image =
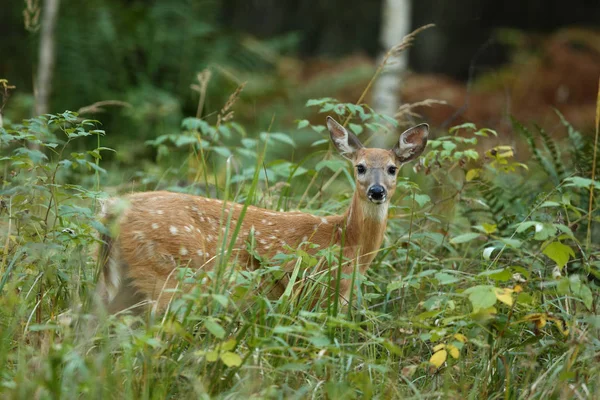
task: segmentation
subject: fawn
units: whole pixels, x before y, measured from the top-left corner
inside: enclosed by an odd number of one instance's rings
[[[104,236],[100,256],[101,270],[98,291],[110,313],[126,309],[144,301],[152,301],[158,309],[164,310],[174,294],[165,290],[177,287],[178,282],[173,273],[179,266],[210,271],[216,265],[224,240],[230,241],[234,229],[225,229],[228,218],[232,226],[237,225],[243,205],[231,202],[225,204],[219,200],[184,194],[160,191],[137,193],[126,196],[121,211],[111,200],[102,207],[107,223],[117,227],[115,237]],[[351,261],[341,266],[343,274],[352,274],[355,268],[364,274],[381,246],[386,228],[389,202],[395,191],[398,170],[401,165],[419,156],[426,146],[429,128],[427,124],[421,124],[405,131],[392,149],[365,148],[357,137],[329,116],[327,124],[334,147],[353,164],[356,187],[349,209],[342,215],[323,217],[300,212],[277,212],[250,206],[247,209],[234,245],[233,258],[240,264],[249,268],[259,268],[260,264],[252,254],[260,255],[260,259],[269,259],[276,254],[309,242],[318,246],[306,246],[307,253],[313,254],[320,248],[343,244],[343,257]],[[339,294],[343,300],[348,294],[351,284],[347,278],[340,281]],[[286,280],[281,280],[279,290],[272,290],[270,298],[284,293]],[[251,255],[247,246],[250,239],[256,247]],[[287,273],[294,268],[292,264],[283,267]]]

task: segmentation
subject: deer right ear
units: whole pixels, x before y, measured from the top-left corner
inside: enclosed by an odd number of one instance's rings
[[[414,159],[420,155],[424,150],[427,143],[429,131],[429,126],[424,123],[409,129],[402,133],[397,144],[396,144],[392,150],[396,156],[397,160],[401,163],[405,163]]]
[[[349,132],[341,125],[331,117],[327,116],[327,125],[332,142],[340,154],[346,158],[351,159],[358,150],[364,147],[358,138],[353,133]]]

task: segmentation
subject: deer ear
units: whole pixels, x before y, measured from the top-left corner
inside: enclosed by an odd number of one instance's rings
[[[414,159],[420,155],[424,150],[428,141],[429,125],[424,123],[411,128],[402,133],[397,144],[396,144],[392,150],[400,163],[405,163]]]
[[[341,155],[348,159],[352,159],[355,153],[360,149],[364,147],[358,138],[353,133],[349,132],[341,125],[332,118],[328,116],[327,119],[327,125],[331,139],[335,147]]]

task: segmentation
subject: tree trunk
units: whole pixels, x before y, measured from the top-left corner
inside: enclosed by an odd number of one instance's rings
[[[41,30],[37,78],[35,88],[35,115],[41,115],[49,112],[49,100],[52,83],[52,78],[55,61],[55,30],[59,7],[60,0],[44,0],[43,7],[43,12],[41,24]]]
[[[401,78],[402,73],[406,68],[408,64],[408,54],[406,50],[399,54],[390,57],[383,71],[374,85],[372,100],[373,107],[376,112],[393,117],[400,106],[399,92],[402,79]],[[395,45],[399,44],[406,35],[410,33],[411,13],[411,0],[385,0],[383,4],[381,38],[380,36],[381,43],[386,52]],[[382,145],[381,142],[376,145]]]

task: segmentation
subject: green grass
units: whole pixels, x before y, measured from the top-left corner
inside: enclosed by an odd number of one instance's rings
[[[271,261],[268,267],[252,272],[234,268],[236,263],[226,261],[213,273],[194,274],[182,268],[178,278],[192,291],[180,290],[165,315],[146,312],[139,316],[107,316],[95,310],[94,293],[98,269],[92,252],[98,243],[97,232],[106,230],[95,218],[97,198],[104,197],[101,137],[93,122],[80,122],[71,112],[55,116],[38,118],[1,130],[2,177],[0,221],[0,392],[3,398],[282,398],[492,398],[520,399],[593,398],[600,388],[598,360],[600,345],[596,279],[600,278],[597,198],[587,203],[593,186],[587,171],[578,170],[566,160],[560,183],[553,184],[547,171],[534,160],[524,165],[515,162],[510,151],[500,148],[484,157],[473,148],[491,132],[466,125],[448,133],[438,132],[415,175],[408,165],[393,204],[385,243],[370,270],[353,293],[350,306],[342,309],[323,289],[323,283],[337,280],[338,250],[325,248],[316,258],[291,250],[288,255]],[[298,146],[294,138],[312,136],[320,147],[322,128],[300,120],[297,130],[260,137],[230,123],[213,126],[199,120],[187,119],[182,133],[153,141],[162,156],[161,170],[140,174],[146,180],[177,191],[180,177],[192,177],[188,191],[199,194],[207,192],[229,199],[270,208],[300,208],[319,215],[339,213],[347,206],[352,189],[345,165],[310,147],[300,162],[284,163],[269,149]],[[324,99],[309,102],[325,113],[334,112],[367,129],[379,129],[383,119],[368,109]],[[281,275],[280,266],[291,259],[296,261],[295,280],[307,283],[302,295],[290,290],[277,300],[269,300],[258,288]],[[80,153],[71,151],[71,142],[90,135],[98,135],[98,149]],[[536,156],[568,159],[567,146],[552,146],[551,152],[537,151]],[[316,263],[326,263],[326,272],[317,276],[312,272]],[[231,154],[241,162],[234,167],[226,161]],[[164,167],[179,164],[177,171]],[[42,150],[30,149],[35,142]]]

